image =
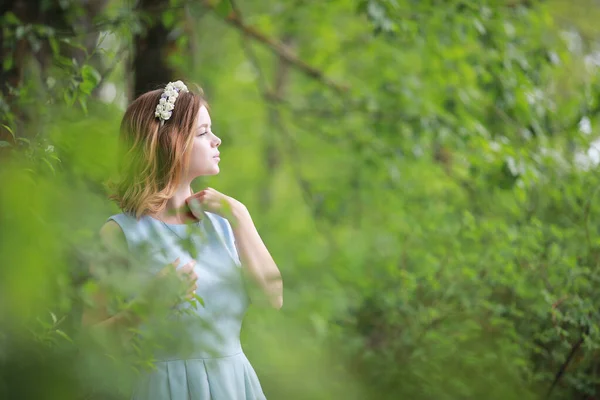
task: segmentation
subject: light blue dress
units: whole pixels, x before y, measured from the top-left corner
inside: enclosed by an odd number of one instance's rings
[[[197,293],[204,301],[204,305],[194,308],[184,304],[191,312],[185,317],[188,341],[186,346],[179,346],[176,339],[171,346],[162,350],[157,356],[156,370],[145,374],[136,385],[132,398],[138,400],[236,400],[265,399],[258,377],[242,350],[240,336],[242,320],[249,304],[249,298],[245,288],[239,259],[236,249],[232,229],[227,220],[215,214],[206,212],[205,217],[197,224],[168,224],[145,215],[139,219],[127,214],[117,214],[109,218],[117,223],[124,232],[130,252],[145,255],[143,266],[148,276],[152,276],[179,257],[181,267],[192,259],[196,259],[195,271],[197,275]],[[190,240],[188,245],[182,239]]]

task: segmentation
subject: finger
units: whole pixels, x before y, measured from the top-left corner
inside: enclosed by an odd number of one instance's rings
[[[161,277],[162,277],[168,274],[173,271],[176,271],[176,268],[179,263],[180,259],[178,257],[176,260],[168,264],[158,272],[158,276]]]
[[[197,212],[201,212],[202,210],[203,197],[199,196],[199,197],[190,198],[189,200],[186,200],[188,206],[192,211]]]
[[[185,279],[185,284],[187,288],[191,288],[195,285],[197,285],[197,277],[193,277],[189,276]]]
[[[193,267],[188,264],[185,265],[178,269],[178,272],[183,273],[190,272]]]
[[[178,270],[178,271],[181,275],[185,275],[188,276],[193,273],[194,273],[194,266],[196,265],[196,261],[194,260],[192,260],[183,267]]]
[[[197,286],[196,285],[192,285],[186,292],[186,296],[191,297],[192,297],[196,294],[197,288]]]
[[[186,293],[187,294],[193,293],[195,292],[197,288],[192,285],[188,287],[187,286]]]
[[[198,201],[205,193],[202,191],[200,191],[186,198],[185,201],[189,203],[194,201]]]
[[[192,274],[194,273],[193,268],[194,267],[191,267],[187,268],[178,270],[179,274],[180,275],[186,278],[187,278]]]
[[[195,204],[199,201],[199,197],[198,195],[194,195],[194,196],[189,197],[185,199],[186,205],[189,207],[193,206]]]

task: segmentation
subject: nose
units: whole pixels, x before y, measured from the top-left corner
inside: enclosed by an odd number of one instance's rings
[[[221,143],[221,139],[217,136],[215,134],[214,137],[213,143],[214,147],[219,147]]]

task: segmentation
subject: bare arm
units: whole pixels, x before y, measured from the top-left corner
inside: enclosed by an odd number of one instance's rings
[[[281,274],[277,266],[260,236],[246,207],[241,202],[233,201],[231,211],[233,216],[232,221],[233,231],[237,249],[243,266],[247,273],[266,296],[270,304],[273,308],[280,309],[283,303],[283,284]]]
[[[283,302],[283,286],[281,274],[277,266],[261,238],[246,207],[242,203],[211,188],[207,188],[194,194],[186,199],[186,203],[191,213],[198,219],[202,219],[204,210],[215,213],[227,219],[232,226],[236,246],[244,272],[251,278],[251,282],[258,287],[268,300],[271,306],[277,309],[281,309]]]

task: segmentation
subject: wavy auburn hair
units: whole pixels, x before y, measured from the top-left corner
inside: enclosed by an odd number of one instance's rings
[[[199,110],[202,105],[209,107],[199,86],[196,91],[180,92],[170,118],[161,127],[160,120],[153,115],[164,89],[158,89],[142,94],[129,105],[122,120],[120,130],[120,142],[119,179],[111,184],[112,193],[109,198],[116,201],[123,212],[131,214],[138,218],[146,214],[154,214],[162,210],[174,193],[188,166]]]

